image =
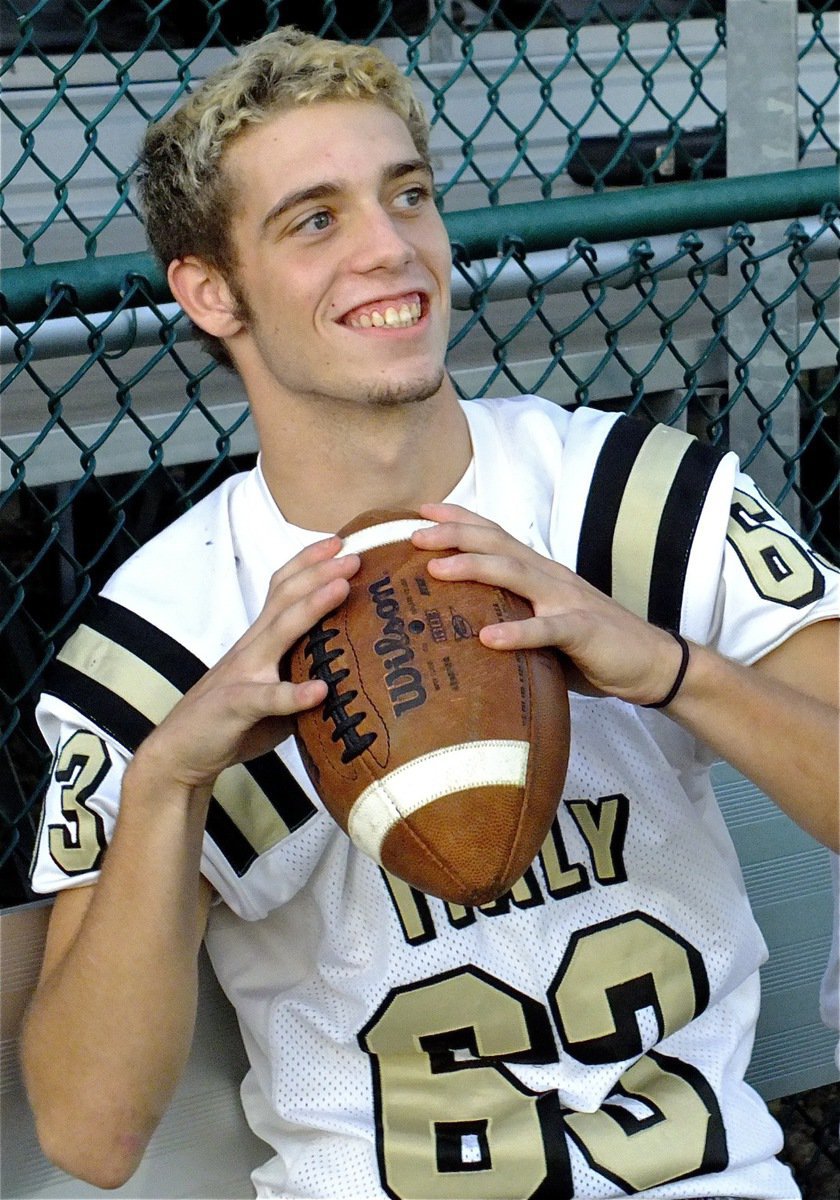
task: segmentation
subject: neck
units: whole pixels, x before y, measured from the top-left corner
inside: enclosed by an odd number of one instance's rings
[[[260,422],[256,412],[262,467],[269,490],[286,519],[305,528],[329,531],[338,529],[360,513],[373,508],[417,508],[421,503],[443,500],[466,471],[472,454],[468,425],[448,376],[437,393],[425,401],[385,408],[357,405],[320,404],[310,398],[297,412],[284,406],[283,421]]]

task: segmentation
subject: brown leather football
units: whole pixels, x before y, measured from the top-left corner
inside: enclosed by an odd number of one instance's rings
[[[377,511],[360,515],[340,532],[345,541],[341,553],[358,552],[362,560],[345,604],[316,625],[291,651],[291,679],[322,678],[330,688],[323,704],[298,716],[297,740],[305,766],[328,811],[359,848],[392,873],[422,891],[462,905],[479,905],[497,898],[521,877],[540,849],[555,814],[565,778],[569,748],[569,699],[558,655],[548,650],[496,651],[484,646],[477,636],[484,624],[530,616],[530,604],[507,590],[478,583],[439,581],[425,571],[427,561],[441,555],[419,551],[410,540],[411,531],[427,523],[413,513]]]

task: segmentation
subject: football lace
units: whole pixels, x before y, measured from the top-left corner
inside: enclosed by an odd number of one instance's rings
[[[341,647],[328,648],[328,643],[339,634],[339,629],[327,628],[322,620],[311,630],[304,647],[304,655],[311,660],[309,675],[311,679],[319,679],[327,684],[328,694],[322,706],[322,719],[333,723],[334,727],[331,737],[334,742],[342,741],[344,748],[341,757],[342,763],[348,764],[360,755],[376,740],[377,734],[372,731],[360,733],[357,728],[366,718],[365,711],[349,714],[346,707],[358,698],[358,692],[352,688],[341,693],[338,686],[351,674],[344,666],[334,670],[332,664],[345,653]]]

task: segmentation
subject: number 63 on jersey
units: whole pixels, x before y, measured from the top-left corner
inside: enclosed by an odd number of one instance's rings
[[[396,1200],[556,1200],[573,1197],[569,1145],[575,1143],[592,1171],[629,1193],[725,1168],[728,1160],[725,1134],[718,1104],[709,1083],[693,1065],[643,1046],[638,1014],[653,1014],[659,1042],[691,1020],[708,1005],[708,979],[697,949],[651,916],[637,912],[581,931],[574,937],[549,990],[547,1007],[474,967],[465,967],[391,993],[358,1038],[372,1062],[380,1172],[385,1191]],[[547,1064],[559,1060],[552,1023],[559,1033],[563,1053],[589,1066],[634,1059],[597,1112],[577,1112],[564,1107],[555,1091],[538,1093],[522,1085],[506,1064]]]

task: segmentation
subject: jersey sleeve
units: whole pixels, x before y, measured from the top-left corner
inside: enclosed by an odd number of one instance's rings
[[[583,578],[647,621],[676,631],[735,660],[751,664],[810,623],[838,615],[838,572],[813,552],[740,469],[735,455],[665,425],[649,426],[625,416],[606,426],[593,418],[573,424],[567,443],[565,478],[561,482],[558,545],[576,535],[575,569]]]
[[[684,431],[659,424],[651,426],[626,416],[606,422],[596,414],[574,422],[569,433],[557,512],[555,544],[560,547],[559,560],[571,562],[579,576],[643,619],[661,627],[680,631],[697,642],[707,642],[714,623],[727,520],[737,465],[736,455],[704,443]]]
[[[38,707],[37,714],[39,725],[53,753],[50,778],[44,799],[31,876],[33,891],[49,895],[69,887],[85,885],[96,881],[115,824],[123,775],[128,761],[126,753],[98,727],[79,720],[79,714],[54,696],[44,696]]]
[[[51,664],[38,710],[40,728],[54,757],[32,875],[33,888],[46,893],[95,881],[117,818],[123,773],[137,747],[208,668],[202,659],[157,625],[112,599],[99,597]],[[275,750],[227,768],[217,777],[207,810],[201,870],[220,896],[247,919],[255,919],[284,901],[296,885],[294,870],[278,880],[271,873],[271,853],[320,812],[290,737]]]
[[[721,653],[740,662],[753,663],[780,645],[794,633],[812,623],[840,615],[840,572],[814,553],[747,475],[739,472],[732,492],[724,549],[714,644]]]

